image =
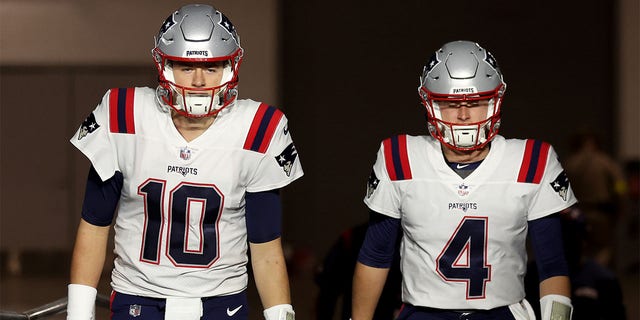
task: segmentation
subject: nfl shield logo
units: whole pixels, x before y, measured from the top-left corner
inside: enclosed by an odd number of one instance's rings
[[[132,305],[130,305],[129,312],[129,313],[132,317],[136,317],[140,316],[141,312],[141,306],[136,304]]]
[[[464,184],[459,185],[458,188],[458,194],[463,197],[468,195],[469,193],[469,186],[468,186],[463,183]]]
[[[186,147],[185,148],[181,148],[180,153],[180,158],[182,158],[184,160],[189,160],[191,156],[191,150]]]

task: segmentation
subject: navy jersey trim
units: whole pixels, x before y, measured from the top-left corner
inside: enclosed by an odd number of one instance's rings
[[[109,96],[110,130],[113,133],[135,134],[134,112],[134,100],[135,88],[114,88],[110,90]]]
[[[283,113],[275,107],[262,103],[256,113],[250,128],[243,148],[249,150],[261,153],[265,153],[270,143],[280,119],[283,117]]]
[[[383,141],[385,165],[390,178],[392,181],[401,180],[408,180],[412,178],[412,176],[408,154],[407,149],[407,135],[398,135],[389,138]]]

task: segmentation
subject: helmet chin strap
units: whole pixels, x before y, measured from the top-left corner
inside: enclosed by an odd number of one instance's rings
[[[206,92],[200,93],[186,93],[184,96],[180,95],[176,101],[178,105],[181,105],[181,109],[187,111],[190,115],[199,116],[205,116],[214,109],[215,100],[219,97],[216,94],[214,99],[212,99],[212,95]]]
[[[466,148],[475,146],[486,142],[486,132],[485,128],[486,124],[479,127],[476,125],[467,126],[463,125],[452,125],[452,130],[445,130],[444,138],[446,142],[450,143],[458,147]]]

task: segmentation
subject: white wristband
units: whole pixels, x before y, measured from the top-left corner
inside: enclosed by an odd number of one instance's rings
[[[68,284],[68,291],[67,314],[67,320],[93,320],[95,317],[95,304],[97,293],[96,288],[79,284]]]
[[[556,319],[559,320],[568,320],[572,319],[572,314],[573,308],[571,303],[571,299],[565,296],[554,294],[544,295],[540,300],[541,314],[541,319],[544,320]]]
[[[279,305],[273,306],[267,309],[265,309],[263,313],[266,320],[295,320],[295,313],[291,304],[281,304]]]

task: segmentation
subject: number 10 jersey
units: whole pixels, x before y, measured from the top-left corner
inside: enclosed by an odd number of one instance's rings
[[[245,192],[258,192],[281,188],[304,174],[287,126],[286,117],[277,108],[249,100],[239,100],[222,110],[208,129],[200,136],[188,143],[173,125],[170,113],[164,111],[158,106],[153,88],[121,88],[110,90],[70,140],[89,159],[102,179],[107,180],[117,171],[121,172],[124,179],[115,220],[115,258],[111,284],[114,290],[128,294],[151,297],[204,297],[234,294],[247,288],[247,235],[245,219]]]

